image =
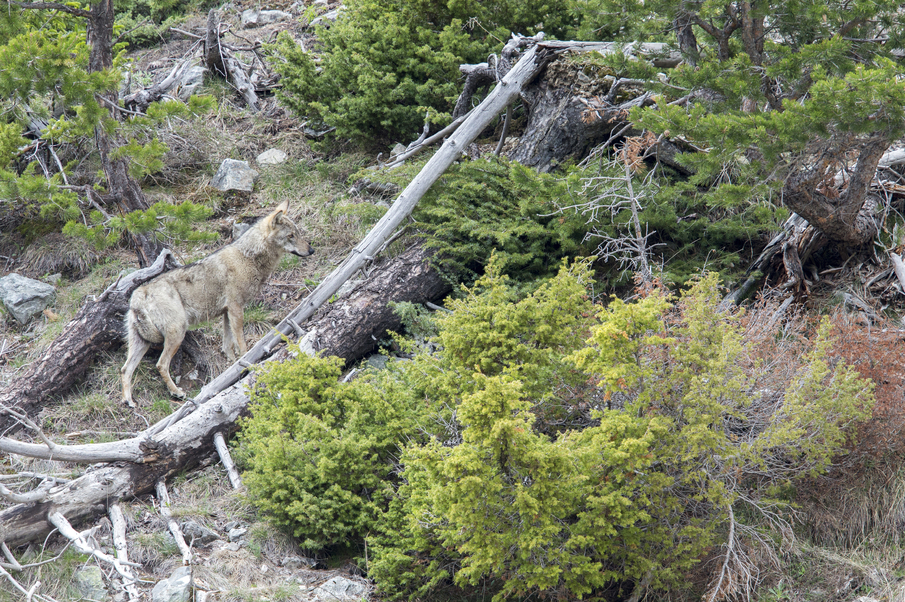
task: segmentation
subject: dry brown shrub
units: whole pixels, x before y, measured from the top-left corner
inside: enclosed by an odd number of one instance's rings
[[[99,255],[87,240],[81,238],[68,236],[58,233],[51,233],[29,244],[21,256],[20,263],[22,271],[31,276],[40,276],[46,274],[62,273],[72,279],[77,279],[85,275],[99,260]]]
[[[905,522],[905,474],[900,466],[904,443],[901,435],[905,420],[905,364],[902,359],[905,352],[905,333],[891,323],[867,326],[862,321],[848,314],[839,313],[833,317],[837,341],[831,357],[854,366],[861,375],[874,383],[876,400],[871,419],[859,425],[850,445],[850,451],[827,476],[810,480],[799,489],[798,501],[802,506],[805,524],[811,537],[818,543],[845,546],[857,545],[869,537],[898,545]]]

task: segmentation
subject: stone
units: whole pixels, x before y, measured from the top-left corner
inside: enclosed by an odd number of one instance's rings
[[[332,578],[318,587],[313,592],[317,598],[323,602],[332,601],[332,602],[357,601],[365,597],[368,592],[368,586],[363,583],[338,576]]]
[[[241,527],[236,528],[232,529],[228,532],[228,537],[230,542],[235,542],[241,539],[247,532],[247,528]]]
[[[250,167],[248,162],[230,159],[225,159],[210,183],[212,187],[223,192],[234,190],[245,192],[251,192],[258,177],[258,172]]]
[[[191,598],[192,581],[191,568],[183,566],[176,569],[170,577],[157,583],[153,588],[151,598],[153,602],[188,602]]]
[[[54,302],[57,290],[51,285],[16,274],[12,273],[0,279],[0,301],[14,318],[24,325],[35,316],[40,314]]]
[[[183,522],[181,526],[184,536],[187,541],[192,541],[196,545],[206,545],[221,538],[216,532],[215,532],[192,520]]]
[[[262,26],[288,20],[292,18],[292,14],[279,10],[271,10],[249,9],[242,12],[241,17],[241,23],[243,28],[249,28]]]
[[[256,157],[256,162],[260,165],[275,165],[283,163],[287,160],[288,156],[284,151],[274,148],[263,152]]]
[[[297,570],[302,568],[309,569],[326,569],[327,567],[321,562],[315,559],[293,555],[281,558],[280,566],[292,570]]]
[[[367,366],[373,369],[377,370],[381,370],[385,369],[389,361],[389,357],[385,355],[381,354],[371,354],[366,360]]]
[[[338,19],[340,13],[340,9],[334,9],[312,20],[308,27],[313,27],[319,25],[326,27],[330,27],[329,26]]]
[[[74,574],[74,584],[81,597],[86,600],[100,601],[108,599],[108,592],[104,580],[103,573],[99,566],[88,566],[80,569]]]
[[[182,76],[178,84],[178,98],[184,102],[188,102],[189,98],[203,85],[205,74],[208,70],[200,65],[195,65],[187,70]]]

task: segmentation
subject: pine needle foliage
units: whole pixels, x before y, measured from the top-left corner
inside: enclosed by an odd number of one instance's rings
[[[413,361],[399,364],[380,378],[337,384],[338,361],[303,358],[272,370],[242,440],[251,492],[275,519],[311,545],[368,536],[369,572],[387,597],[422,596],[450,581],[463,588],[488,584],[499,599],[513,596],[582,597],[643,581],[653,588],[674,587],[728,532],[745,532],[745,545],[735,536],[727,545],[744,558],[743,545],[771,546],[759,530],[765,524],[788,526],[789,486],[799,478],[821,472],[844,449],[851,425],[871,415],[872,385],[830,354],[834,339],[826,322],[810,343],[797,340],[781,371],[767,369],[761,348],[776,349],[776,336],[745,337],[745,314],[719,311],[720,294],[715,273],[699,279],[678,299],[650,286],[633,303],[614,299],[604,308],[589,300],[590,263],[568,265],[527,295],[491,261],[486,275],[448,305],[453,312],[435,317],[438,329],[434,347],[418,346]]]
[[[316,27],[319,45],[312,53],[303,48],[285,34],[271,47],[274,68],[282,75],[279,97],[290,108],[301,116],[318,120],[336,128],[337,137],[366,141],[400,139],[405,140],[417,135],[427,114],[432,123],[445,124],[461,86],[459,64],[483,62],[489,53],[496,52],[512,31],[530,35],[542,29],[550,36],[563,31],[570,19],[569,2],[545,0],[482,2],[475,0],[448,2],[436,0],[351,0],[344,3],[339,19],[328,27]]]

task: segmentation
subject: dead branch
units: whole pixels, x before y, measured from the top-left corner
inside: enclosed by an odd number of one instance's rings
[[[48,521],[56,527],[63,536],[70,540],[75,547],[82,553],[93,556],[102,562],[112,565],[116,571],[126,579],[130,578],[127,566],[141,568],[140,564],[121,561],[103,552],[93,539],[93,532],[96,527],[85,532],[77,532],[63,515],[58,512],[52,512],[48,517]]]
[[[140,599],[140,594],[135,585],[138,581],[129,568],[128,553],[128,547],[125,534],[126,528],[126,521],[119,504],[112,504],[108,510],[108,515],[111,521],[113,542],[116,550],[116,557],[123,566],[123,587],[127,593],[130,601]]]
[[[234,489],[240,489],[242,486],[242,480],[229,452],[224,436],[222,432],[217,432],[214,436],[214,444],[223,465],[226,470],[231,484]]]
[[[173,517],[170,507],[170,501],[167,489],[164,480],[162,479],[157,481],[156,486],[156,492],[159,503],[160,514],[165,518],[169,529],[182,555],[183,561],[183,565],[190,565],[192,560],[192,551],[186,543],[180,527]]]

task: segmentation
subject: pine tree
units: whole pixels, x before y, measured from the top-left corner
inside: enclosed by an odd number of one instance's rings
[[[136,179],[157,165],[166,147],[154,139],[147,145],[126,144],[126,128],[138,126],[140,117],[130,114],[117,104],[121,77],[113,37],[115,17],[113,0],[98,0],[85,9],[75,5],[50,2],[12,2],[0,18],[0,59],[5,67],[0,76],[0,96],[7,99],[0,128],[0,196],[8,200],[7,212],[66,224],[68,232],[90,237],[99,247],[119,240],[124,236],[137,253],[142,266],[152,262],[163,247],[151,230],[158,226],[141,217],[152,208]],[[82,159],[71,152],[90,140],[97,152],[102,174],[100,183],[70,183],[71,160]],[[202,207],[194,206],[180,210],[158,203],[152,212],[166,215],[173,227],[184,232],[187,220],[197,219],[205,213]],[[185,106],[172,106],[163,111],[186,111]]]

